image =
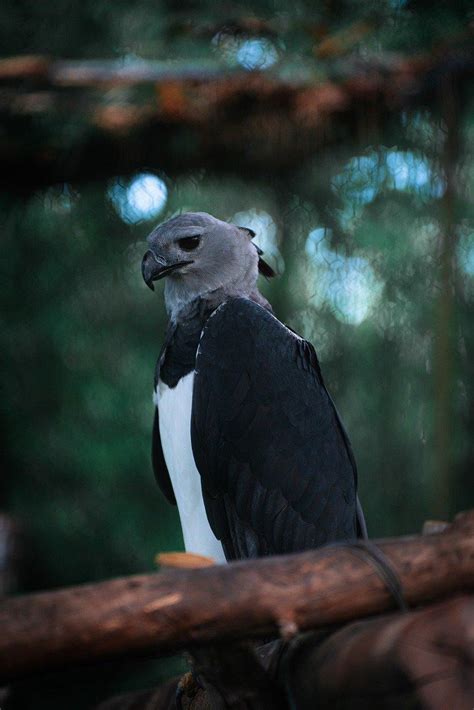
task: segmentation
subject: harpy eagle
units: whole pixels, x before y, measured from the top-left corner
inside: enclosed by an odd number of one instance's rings
[[[152,290],[154,281],[166,277],[164,294],[169,321],[164,344],[156,366],[154,393],[155,411],[152,448],[153,469],[159,485],[168,500],[178,506],[186,550],[222,561],[299,551],[340,540],[351,540],[365,535],[365,524],[357,496],[357,472],[350,441],[324,383],[314,346],[279,321],[257,287],[258,271],[270,277],[273,273],[253,241],[254,231],[226,223],[206,213],[184,213],[158,226],[148,237],[149,249],[142,258],[142,277]]]

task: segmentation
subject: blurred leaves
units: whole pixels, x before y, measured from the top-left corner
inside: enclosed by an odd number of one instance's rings
[[[180,546],[180,535],[175,514],[159,496],[150,471],[149,456],[152,412],[151,391],[153,360],[158,352],[164,315],[154,312],[141,279],[139,262],[127,262],[128,229],[109,206],[104,187],[86,189],[71,200],[69,190],[50,190],[25,204],[8,205],[4,247],[8,250],[6,321],[2,330],[2,348],[11,375],[5,388],[9,407],[3,408],[9,432],[10,452],[15,468],[9,487],[11,508],[25,520],[34,547],[35,571],[30,583],[37,587],[58,585],[151,568],[156,551]]]

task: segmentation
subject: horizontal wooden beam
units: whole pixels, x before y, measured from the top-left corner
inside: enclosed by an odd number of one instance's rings
[[[290,637],[300,631],[348,621],[392,609],[396,604],[371,556],[344,545],[331,546],[289,556],[265,558],[199,569],[166,569],[159,572],[8,599],[0,602],[0,678],[3,682],[32,673],[131,654],[164,653],[225,641],[266,637],[275,634]],[[377,545],[399,578],[407,604],[413,606],[456,593],[474,589],[474,515],[474,510],[460,517],[442,533],[381,541]]]
[[[173,175],[204,167],[210,171],[256,177],[292,173],[329,147],[346,142],[363,147],[380,141],[385,125],[398,121],[409,106],[434,105],[440,101],[447,77],[458,83],[471,80],[474,73],[474,52],[468,46],[457,46],[437,55],[407,58],[388,56],[366,61],[347,59],[342,78],[322,81],[294,76],[291,80],[270,72],[226,72],[207,65],[185,67],[175,70],[157,62],[122,68],[111,62],[67,62],[40,57],[16,57],[0,60],[0,187],[29,190],[55,183],[83,181],[129,173],[141,169],[162,170]]]
[[[270,692],[264,687],[257,699],[252,676],[246,669],[231,699],[247,700],[254,689],[253,707],[277,708],[279,699],[285,708],[294,706],[300,710],[333,710],[366,710],[371,707],[380,710],[421,706],[435,710],[454,708],[458,710],[471,710],[474,693],[474,596],[460,596],[408,613],[396,613],[350,623],[328,636],[317,632],[304,634],[287,644],[268,644],[260,649],[259,654],[265,653],[265,678]],[[226,691],[219,691],[214,682],[211,687],[199,664],[193,664],[194,672],[199,672],[199,685],[190,675],[170,681],[158,688],[108,699],[96,710],[146,710],[152,706],[164,710],[174,710],[178,682],[183,692],[182,706],[190,710],[220,710]],[[233,676],[238,665],[238,657],[232,646],[214,650],[210,677],[220,670],[225,680]],[[233,653],[232,664],[224,664],[221,657]],[[279,692],[277,701],[271,697],[271,690]]]

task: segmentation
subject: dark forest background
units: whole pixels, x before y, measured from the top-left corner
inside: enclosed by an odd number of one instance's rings
[[[315,344],[328,385],[352,439],[359,468],[360,493],[371,537],[419,532],[425,518],[448,517],[474,505],[474,246],[473,169],[474,119],[472,92],[465,92],[448,122],[442,101],[380,122],[373,145],[337,141],[297,169],[281,174],[269,168],[267,175],[242,174],[237,164],[221,172],[203,163],[194,170],[170,173],[146,164],[137,172],[25,191],[4,189],[1,195],[2,271],[0,349],[3,361],[1,409],[4,459],[0,493],[0,508],[18,522],[22,540],[15,591],[40,590],[154,569],[155,553],[183,548],[177,514],[158,493],[150,465],[153,369],[166,326],[160,285],[154,295],[143,284],[139,267],[146,237],[156,223],[184,210],[204,211],[251,228],[280,278],[261,285],[280,318]],[[378,1],[374,2],[259,2],[248,5],[140,0],[136,2],[50,2],[4,0],[0,13],[1,55],[44,54],[64,59],[112,60],[125,68],[156,59],[177,71],[188,66],[265,73],[286,77],[306,75],[321,82],[343,76],[357,59],[433,52],[474,22],[471,2]],[[98,697],[108,689],[137,682],[132,672],[108,668],[87,697]],[[235,19],[251,17],[267,23],[272,32],[234,31]],[[62,138],[77,131],[77,115],[59,127]],[[155,684],[169,667],[146,666]],[[64,701],[64,691],[55,690],[45,707]],[[79,692],[78,708],[87,706]]]

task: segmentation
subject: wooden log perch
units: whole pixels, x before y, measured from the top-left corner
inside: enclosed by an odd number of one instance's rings
[[[439,82],[449,77],[454,82],[470,82],[474,73],[474,52],[459,42],[438,55],[405,58],[392,55],[365,62],[353,59],[347,63],[345,79],[310,82],[296,77],[291,81],[266,72],[224,72],[207,67],[192,67],[175,72],[158,63],[119,68],[115,63],[54,61],[43,57],[16,57],[0,60],[0,184],[11,189],[33,189],[51,184],[124,174],[147,166],[175,174],[204,166],[211,171],[254,176],[293,171],[325,148],[348,140],[362,146],[373,144],[381,124],[392,122],[412,105],[434,105],[439,99]]]
[[[370,708],[419,707],[440,710],[451,708],[458,710],[472,710],[474,695],[474,598],[465,596],[430,606],[420,611],[400,614],[349,624],[322,642],[311,634],[295,643],[295,648],[290,650],[286,670],[289,694],[298,710],[313,710],[317,697],[317,707],[322,710],[336,707],[340,710],[366,710]]]
[[[352,623],[327,636],[311,632],[304,634],[282,648],[272,648],[279,660],[266,675],[266,682],[273,694],[265,689],[256,697],[253,683],[252,708],[297,708],[301,710],[334,710],[386,710],[421,707],[431,710],[471,710],[474,694],[474,597],[462,596],[430,606],[422,610],[403,614],[398,613]],[[179,681],[175,679],[156,689],[109,699],[97,710],[171,710],[176,707],[175,696]],[[220,710],[222,706],[222,692],[216,695],[218,683],[197,685],[185,677],[182,701],[183,710]],[[215,653],[213,667],[225,673],[225,678],[234,676],[238,658],[234,654],[230,668],[222,664],[222,651]],[[240,700],[249,698],[253,677],[246,673],[239,686]],[[226,707],[233,707],[231,698]]]
[[[165,653],[216,643],[266,637],[280,633],[287,637],[302,631],[345,622],[392,609],[395,604],[383,578],[371,562],[342,544],[288,556],[271,557],[193,570],[169,570],[8,599],[0,603],[0,677],[3,682],[40,671],[132,654]],[[401,581],[406,601],[411,607],[456,593],[474,590],[474,510],[457,518],[454,523],[441,533],[379,541],[378,546]]]

